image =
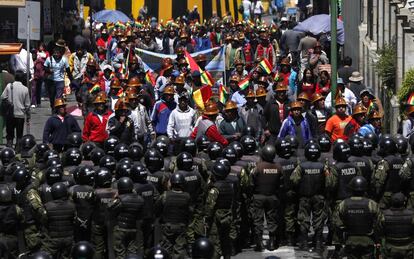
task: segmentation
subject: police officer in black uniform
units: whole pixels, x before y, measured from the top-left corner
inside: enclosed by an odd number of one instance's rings
[[[63,155],[63,178],[67,179],[72,185],[73,183],[73,176],[77,168],[81,163],[83,158],[82,153],[78,148],[68,148]]]
[[[118,190],[118,195],[113,202],[110,204],[109,209],[112,217],[116,219],[116,223],[113,232],[115,256],[118,259],[123,259],[128,252],[142,254],[143,251],[141,223],[142,225],[142,215],[144,206],[144,202],[143,198],[136,194],[133,190],[133,181],[127,177],[123,177],[118,180],[117,186]]]
[[[74,202],[76,206],[75,233],[75,241],[90,241],[90,234],[91,218],[92,212],[94,205],[94,191],[93,187],[95,171],[89,166],[82,166],[77,169],[74,177],[75,179],[76,185],[71,186],[69,190],[70,196]]]
[[[108,210],[108,205],[114,200],[116,193],[115,189],[111,188],[112,178],[112,173],[106,168],[102,167],[97,169],[95,176],[95,187],[94,194],[94,206],[92,216],[91,236],[91,240],[95,248],[95,258],[105,258],[107,255],[107,251],[113,247],[107,247],[111,245],[106,242],[108,239],[107,235],[109,234],[110,228],[108,225],[110,223]]]
[[[156,188],[161,195],[167,188],[167,184],[170,176],[167,172],[163,170],[164,166],[164,159],[162,155],[158,150],[154,148],[149,148],[146,152],[144,156],[144,160],[146,167],[149,171],[148,180],[153,183],[153,184]]]
[[[212,259],[213,257],[214,251],[214,247],[212,243],[208,238],[202,237],[200,238],[198,238],[192,245],[192,258],[195,259]]]
[[[39,193],[43,203],[44,204],[48,202],[53,200],[52,193],[52,188],[53,184],[60,182],[62,182],[62,175],[63,175],[62,171],[59,167],[53,166],[47,169],[45,173],[46,182],[40,185],[39,189]]]
[[[187,239],[186,241],[187,228],[192,219],[193,208],[191,202],[191,197],[189,193],[184,192],[185,178],[183,174],[177,172],[172,175],[170,179],[171,190],[164,192],[160,197],[156,203],[156,214],[160,216],[160,219],[162,231],[162,236],[160,244],[163,247],[175,258],[183,259],[187,257]]]
[[[94,255],[95,251],[93,247],[89,242],[85,241],[81,241],[79,242],[78,242],[73,246],[71,254],[72,254],[72,259],[81,259],[79,258],[86,259],[92,259]]]
[[[67,186],[63,183],[56,183],[52,185],[52,194],[53,200],[48,202],[44,205],[46,212],[46,214],[43,219],[45,230],[45,236],[42,240],[42,249],[57,258],[69,258],[71,245],[73,244],[74,234],[74,220],[76,211],[74,203],[68,199],[68,193]]]
[[[262,246],[263,224],[264,216],[266,216],[268,231],[269,229],[269,239],[268,250],[273,251],[278,245],[275,241],[277,226],[276,212],[279,206],[279,200],[277,196],[281,183],[282,173],[282,168],[280,164],[274,163],[276,152],[275,146],[266,145],[262,148],[260,156],[262,160],[257,163],[256,167],[252,174],[254,186],[253,193],[254,200],[252,209],[254,210],[255,242],[256,244],[255,251],[262,251]]]

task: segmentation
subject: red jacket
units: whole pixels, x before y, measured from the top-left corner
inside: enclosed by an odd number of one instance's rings
[[[87,116],[85,120],[82,136],[82,138],[86,143],[86,141],[101,142],[108,138],[108,134],[106,130],[106,127],[109,116],[113,113],[110,111],[106,111],[102,116],[102,123],[98,116],[95,112],[90,112]]]
[[[208,128],[205,134],[208,138],[210,141],[214,141],[218,142],[224,146],[227,146],[228,144],[228,140],[223,137],[218,130],[215,124]],[[197,135],[198,127],[196,127],[192,133],[191,136],[191,138],[195,139]],[[203,115],[203,119],[205,119],[205,118]]]

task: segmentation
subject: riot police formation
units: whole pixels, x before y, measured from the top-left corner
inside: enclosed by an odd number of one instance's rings
[[[196,141],[186,138],[173,143],[161,136],[146,147],[136,142],[122,143],[115,137],[110,137],[100,146],[87,142],[79,145],[76,134],[60,155],[46,145],[33,143],[33,137],[23,137],[20,151],[16,153],[11,147],[0,150],[0,221],[1,252],[4,258],[14,258],[20,255],[30,258],[69,258],[74,254],[83,254],[84,258],[155,258],[156,254],[172,258],[228,258],[246,249],[257,251],[274,250],[283,245],[294,246],[306,251],[310,249],[322,255],[330,249],[335,257],[366,258],[381,253],[387,258],[407,258],[412,256],[414,225],[413,199],[414,187],[414,161],[411,154],[414,144],[386,134],[379,138],[354,134],[346,141],[339,139],[332,143],[328,135],[323,135],[309,141],[299,152],[292,136],[277,139],[274,145],[262,145],[248,132],[239,139],[226,146],[203,137]],[[330,242],[331,235],[334,248],[323,245]],[[324,226],[328,227],[328,235],[323,234]]]

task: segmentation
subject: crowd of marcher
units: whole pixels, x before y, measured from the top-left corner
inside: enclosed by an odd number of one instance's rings
[[[285,244],[322,253],[326,245],[335,245],[335,257],[370,258],[381,252],[386,258],[408,258],[413,256],[414,213],[412,209],[414,169],[410,149],[414,151],[414,141],[410,141],[413,125],[414,107],[408,105],[401,135],[391,136],[382,131],[383,108],[372,89],[364,85],[362,75],[352,67],[352,58],[345,57],[339,69],[336,92],[331,91],[331,73],[328,36],[294,31],[295,22],[284,17],[270,25],[257,21],[233,21],[230,15],[220,19],[215,16],[207,22],[201,23],[179,19],[164,24],[141,21],[111,24],[94,24],[92,38],[77,34],[70,43],[59,39],[47,45],[41,44],[29,53],[24,49],[10,59],[9,83],[0,97],[13,103],[14,115],[6,119],[7,146],[0,150],[0,252],[3,258],[14,258],[23,252],[30,258],[69,258],[72,250],[73,258],[202,258],[229,258],[250,247],[259,252],[266,248],[272,251]],[[217,92],[199,107],[193,94],[202,88],[218,86],[206,76],[207,55],[199,54],[190,61],[187,54],[209,49],[223,46],[225,53],[225,80]],[[45,124],[41,143],[32,135],[23,135],[25,121],[30,123],[30,110],[41,105],[43,86],[46,90],[52,115]],[[175,59],[163,58],[160,71],[148,73],[137,49],[176,55]],[[73,94],[84,119],[82,126],[66,107]],[[31,53],[33,70],[26,71],[25,59]],[[268,231],[269,238],[263,243],[264,230]],[[189,63],[196,63],[200,70],[193,70]],[[324,238],[323,229],[326,225],[329,234]],[[27,87],[32,87],[30,99]]]

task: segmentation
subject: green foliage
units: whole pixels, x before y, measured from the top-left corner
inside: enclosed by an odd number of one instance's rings
[[[385,44],[383,48],[378,50],[377,53],[379,56],[379,60],[375,63],[375,68],[381,80],[382,86],[386,85],[388,89],[395,92],[396,70],[397,56],[396,45],[393,43],[390,44]]]
[[[410,94],[414,92],[414,68],[411,68],[405,73],[403,81],[401,87],[398,92],[397,96],[401,106],[399,107],[403,107],[408,98]]]

